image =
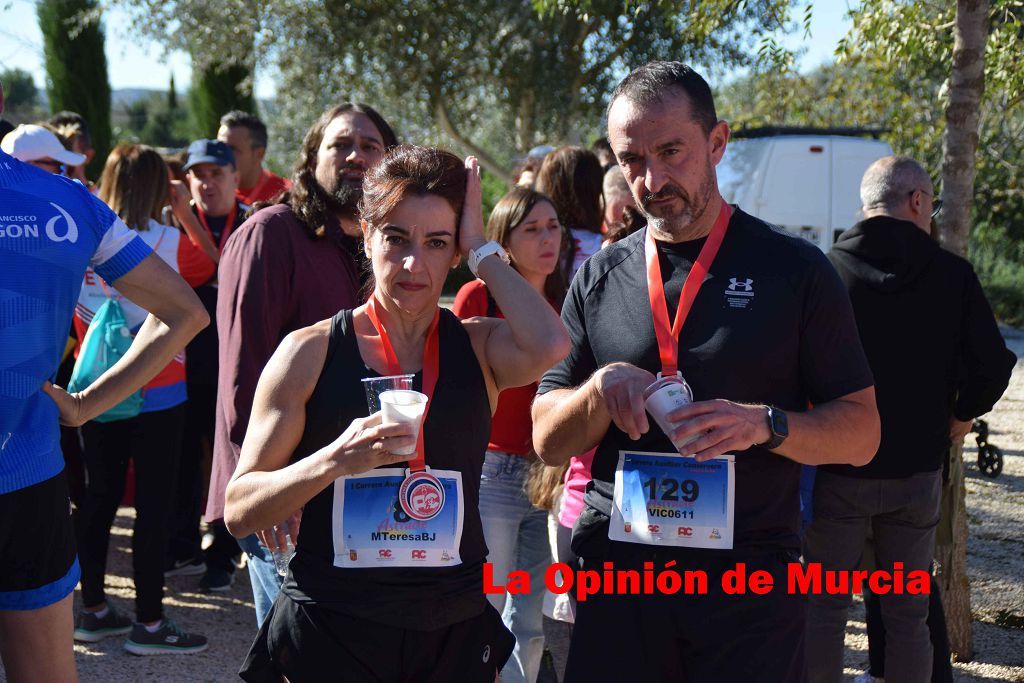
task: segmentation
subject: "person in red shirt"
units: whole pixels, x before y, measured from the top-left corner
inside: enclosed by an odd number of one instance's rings
[[[235,110],[224,115],[220,120],[217,139],[229,146],[234,154],[236,164],[240,179],[236,194],[237,199],[244,204],[251,205],[257,202],[268,202],[273,200],[284,191],[290,189],[292,183],[262,167],[267,148],[268,142],[267,129],[258,116],[243,111]]]
[[[531,586],[543,586],[544,571],[551,562],[546,511],[533,506],[527,497],[524,488],[531,466],[537,459],[532,446],[530,409],[536,389],[535,383],[502,391],[492,421],[491,433],[483,467],[480,492],[480,511],[488,554],[495,576],[504,577],[511,570],[524,570],[530,573]],[[509,254],[513,267],[556,309],[560,308],[566,289],[563,271],[558,267],[564,233],[551,200],[536,191],[518,186],[503,197],[492,211],[487,227],[488,238],[498,242]],[[516,638],[515,650],[502,672],[501,681],[532,681],[536,679],[543,651],[542,608],[545,592],[536,588],[528,593],[509,596],[502,594],[488,596]],[[452,311],[462,319],[478,316],[501,318],[502,314],[482,279],[465,284],[456,296]]]

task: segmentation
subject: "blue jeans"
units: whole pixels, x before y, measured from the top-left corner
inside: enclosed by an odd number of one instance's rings
[[[260,627],[266,618],[274,601],[279,593],[283,578],[277,572],[273,556],[269,549],[261,543],[256,535],[253,534],[237,540],[239,545],[248,557],[247,564],[250,577],[256,613],[257,627]]]
[[[524,487],[531,464],[530,460],[522,456],[496,451],[487,451],[482,472],[480,494],[480,511],[485,539],[489,550],[488,561],[492,563],[495,580],[503,582],[510,570],[523,570],[529,573],[531,591],[527,593],[514,595],[500,594],[487,596],[517,640],[514,651],[501,673],[502,683],[533,683],[537,678],[544,646],[542,619],[542,608],[545,595],[544,572],[552,561],[547,529],[547,512],[534,507],[527,498]]]

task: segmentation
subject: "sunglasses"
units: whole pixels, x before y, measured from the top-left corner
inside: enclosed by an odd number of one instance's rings
[[[932,199],[933,206],[933,210],[931,214],[931,218],[936,218],[940,211],[943,205],[943,200],[935,197],[934,195],[929,193],[924,190],[914,190],[909,193],[910,198],[917,192],[921,192]]]
[[[63,163],[50,159],[39,159],[31,161],[31,163],[36,166],[55,174],[63,174],[65,168]]]

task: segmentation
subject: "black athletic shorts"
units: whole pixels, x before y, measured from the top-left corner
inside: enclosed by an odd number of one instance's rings
[[[804,683],[804,614],[805,596],[787,594],[786,585],[787,562],[796,561],[796,556],[784,551],[752,554],[737,552],[728,556],[703,554],[698,550],[660,549],[645,545],[611,541],[605,558],[583,558],[583,569],[601,568],[604,561],[613,561],[615,568],[641,570],[645,561],[652,561],[658,569],[674,558],[677,570],[704,570],[708,580],[708,593],[703,595],[665,594],[590,595],[586,601],[579,601],[564,681],[568,683],[598,683],[618,681],[640,681],[652,683]],[[764,570],[772,575],[776,589],[765,595],[735,595],[723,593],[721,581],[723,571],[734,568],[741,561],[749,572]]]
[[[52,478],[31,486],[0,495],[0,607],[0,611],[38,609],[60,601],[73,591],[80,576],[66,475],[62,472]]]
[[[512,653],[515,638],[503,624],[500,615],[488,602],[482,614],[452,625],[431,631],[404,629],[355,618],[315,605],[300,605],[282,593],[276,599],[239,673],[249,683],[280,682],[283,675],[291,683],[313,683],[326,680],[342,683],[491,683]]]

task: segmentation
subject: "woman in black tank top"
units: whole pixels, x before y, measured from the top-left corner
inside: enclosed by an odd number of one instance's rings
[[[479,172],[474,158],[462,161],[445,151],[405,146],[393,149],[366,177],[361,205],[365,246],[376,284],[369,303],[287,336],[260,378],[239,465],[228,488],[225,522],[238,538],[281,523],[301,509],[301,529],[282,591],[260,631],[240,675],[247,680],[438,681],[492,681],[512,650],[511,637],[483,596],[482,575],[486,554],[478,508],[479,478],[497,394],[503,389],[533,382],[568,351],[568,338],[552,308],[483,240]],[[417,445],[415,425],[383,424],[380,412],[369,416],[360,379],[414,372],[413,389],[430,397],[417,455],[396,455]],[[437,304],[447,272],[459,263],[460,254],[469,256],[505,314],[505,320],[460,321]]]

